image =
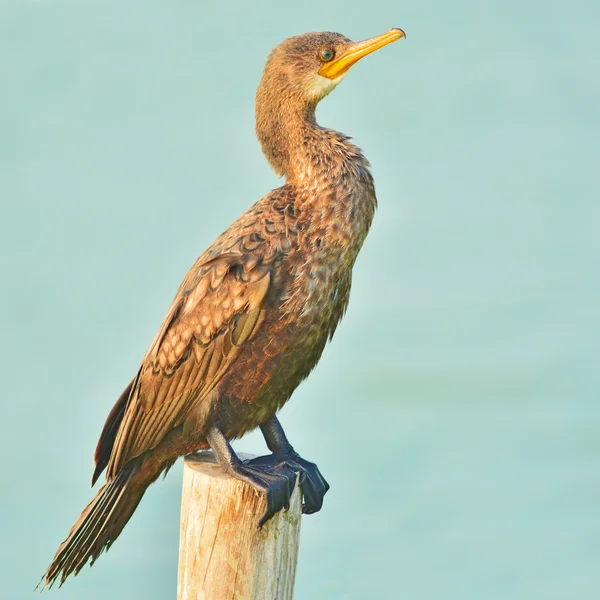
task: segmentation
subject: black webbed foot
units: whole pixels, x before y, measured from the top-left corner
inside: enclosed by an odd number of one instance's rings
[[[238,479],[246,482],[255,489],[266,494],[266,510],[259,522],[259,529],[280,510],[289,508],[290,501],[294,488],[297,476],[296,472],[285,463],[279,462],[275,464],[271,461],[267,463],[251,465],[241,461],[235,453],[222,432],[217,426],[213,425],[206,432],[206,438],[218,462],[225,472]]]
[[[278,512],[283,509],[288,510],[290,505],[290,501],[295,485],[297,476],[296,472],[283,463],[274,464],[252,464],[252,461],[245,461],[235,469],[233,476],[251,485],[255,489],[264,493],[266,497],[266,509],[258,524],[259,529]]]
[[[295,474],[299,473],[299,481],[303,495],[303,503],[302,510],[304,514],[311,514],[319,511],[323,504],[323,499],[330,486],[319,471],[317,465],[300,457],[297,453],[292,451],[288,454],[275,453],[270,455],[259,457],[246,462],[249,467],[260,469],[266,472],[273,472],[290,471]]]
[[[320,510],[323,503],[323,497],[330,487],[315,464],[302,458],[293,450],[276,418],[272,418],[260,427],[273,454],[242,462],[234,452],[221,430],[215,424],[206,431],[207,440],[222,468],[232,476],[249,484],[266,495],[266,510],[259,522],[259,529],[279,511],[289,507],[297,476],[303,493],[303,513],[310,514]]]

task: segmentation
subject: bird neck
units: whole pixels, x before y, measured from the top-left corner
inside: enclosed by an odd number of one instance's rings
[[[288,183],[301,187],[312,187],[325,177],[331,184],[338,178],[346,178],[369,171],[369,163],[358,148],[344,134],[319,126],[315,117],[316,102],[312,104],[297,102],[292,99],[284,99],[278,103],[260,103],[260,93],[257,97],[256,132],[265,156],[278,175],[286,177]],[[371,175],[365,175],[369,180]]]
[[[311,104],[281,90],[279,94],[269,94],[259,87],[256,106],[256,132],[266,158],[277,173],[286,177],[287,184],[295,188],[297,209],[308,210],[317,222],[320,214],[325,219],[333,207],[341,220],[352,221],[359,215],[368,230],[376,205],[376,198],[369,163],[362,153],[345,135],[318,125],[315,116],[316,102]]]
[[[291,179],[298,175],[297,171],[305,161],[303,156],[307,149],[307,144],[313,146],[319,137],[321,129],[316,123],[315,114],[316,103],[309,103],[293,96],[280,94],[274,97],[268,94],[261,94],[260,88],[257,93],[256,110],[256,133],[265,156],[278,175]]]
[[[296,104],[292,100],[275,104],[267,102],[261,103],[260,90],[257,96],[257,134],[265,156],[278,174],[287,176],[286,186],[293,189],[296,215],[303,220],[303,234],[314,239],[314,243],[326,253],[342,251],[349,266],[353,263],[370,227],[377,203],[373,181],[367,160],[356,146],[343,134],[318,126],[315,117],[315,106]]]

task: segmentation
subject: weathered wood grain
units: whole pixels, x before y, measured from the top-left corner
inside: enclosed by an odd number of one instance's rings
[[[215,462],[212,452],[205,452],[185,457],[181,516],[178,589],[178,600],[292,600],[299,542],[301,515],[301,494],[297,485],[292,497],[289,511],[277,513],[261,530],[257,530],[257,523],[265,508],[265,499],[248,485],[225,474]],[[240,456],[244,459],[252,457]]]

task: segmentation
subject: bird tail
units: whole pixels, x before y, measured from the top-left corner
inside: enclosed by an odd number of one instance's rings
[[[102,486],[94,498],[84,510],[64,541],[59,547],[50,565],[42,578],[44,588],[51,587],[60,578],[59,588],[71,573],[77,574],[90,558],[92,565],[104,549],[108,550],[128,521],[139,503],[149,483],[144,476],[143,481],[136,474],[141,475],[135,461],[122,469],[115,479]]]

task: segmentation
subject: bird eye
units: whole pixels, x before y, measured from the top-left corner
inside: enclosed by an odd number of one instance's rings
[[[323,49],[320,53],[320,57],[322,61],[327,62],[331,61],[334,57],[334,51],[329,48],[325,48],[327,49]]]

